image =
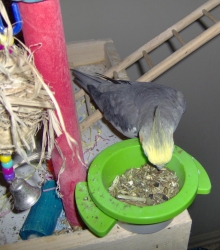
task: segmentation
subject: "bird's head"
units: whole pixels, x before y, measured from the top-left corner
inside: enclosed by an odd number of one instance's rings
[[[174,147],[173,134],[173,129],[170,123],[165,120],[160,116],[160,112],[158,108],[155,113],[154,120],[151,128],[144,127],[144,126],[141,128],[139,136],[140,136],[140,141],[142,145],[144,152],[148,158],[148,160],[160,170],[164,167],[164,165],[170,161],[172,157]]]

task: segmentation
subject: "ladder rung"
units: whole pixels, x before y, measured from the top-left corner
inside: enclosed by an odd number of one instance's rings
[[[119,76],[117,72],[115,70],[113,73],[114,80],[115,78],[116,80],[119,79]]]
[[[79,124],[80,130],[82,133],[85,130],[97,121],[101,119],[103,117],[102,113],[98,110],[97,110],[92,113],[93,114],[87,117]]]
[[[144,50],[143,53],[143,55],[148,64],[150,68],[153,68],[154,66],[147,52]]]
[[[219,21],[219,20],[212,15],[210,14],[211,13],[206,10],[204,9],[203,8],[202,13],[206,16],[211,20],[216,23]]]
[[[75,101],[79,100],[80,98],[86,94],[84,90],[82,89],[81,89],[75,93]]]
[[[85,96],[85,100],[88,113],[88,115],[91,115],[93,112],[91,108],[90,96],[87,94]]]
[[[183,46],[186,44],[186,43],[180,35],[174,28],[172,31],[173,34]]]

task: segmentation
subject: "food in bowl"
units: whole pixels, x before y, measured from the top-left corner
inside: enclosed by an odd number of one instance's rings
[[[161,170],[159,170],[153,166],[149,164],[145,164],[138,168],[132,168],[127,170],[121,175],[116,176],[108,190],[111,195],[117,199],[121,201],[132,205],[141,206],[147,206],[156,205],[164,202],[171,199],[173,197],[178,193],[180,189],[179,184],[179,179],[175,172],[165,167]]]

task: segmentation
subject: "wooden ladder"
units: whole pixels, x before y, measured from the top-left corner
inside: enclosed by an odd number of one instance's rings
[[[142,58],[146,58],[145,59],[149,66],[150,70],[136,80],[142,82],[144,81],[149,82],[153,80],[169,69],[173,66],[220,33],[220,21],[208,12],[220,4],[220,0],[210,0],[202,5],[187,16],[172,26],[150,41],[131,54],[123,60],[112,67],[104,73],[107,77],[124,80],[128,80],[127,75],[123,73],[127,68]],[[181,43],[182,47],[173,53],[161,62],[154,66],[149,56],[149,53],[164,43],[172,37],[176,37],[180,43]],[[213,20],[213,25],[189,42],[187,44],[184,40],[180,35],[179,32],[196,21],[204,15],[208,17],[212,22]],[[82,122],[83,126],[80,123],[80,130],[82,131],[89,127],[103,117],[100,111],[96,110],[95,112],[91,114],[87,120]],[[85,95],[85,92],[81,89],[76,95],[75,97]]]

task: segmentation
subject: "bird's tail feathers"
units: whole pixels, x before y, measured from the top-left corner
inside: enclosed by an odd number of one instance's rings
[[[97,73],[96,72],[96,76],[100,78],[104,79],[115,84],[127,84],[131,85],[131,82],[127,80],[123,80],[110,78],[104,75]]]
[[[77,70],[71,69],[71,71],[74,77],[74,82],[79,85],[87,91],[88,91],[87,87],[88,85],[92,85],[97,88],[101,84],[99,83],[105,82],[105,81],[99,78],[82,72]]]

